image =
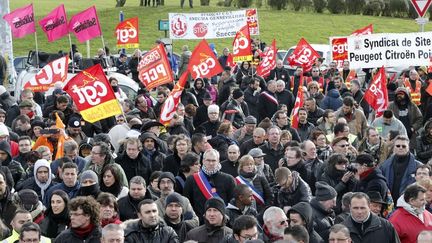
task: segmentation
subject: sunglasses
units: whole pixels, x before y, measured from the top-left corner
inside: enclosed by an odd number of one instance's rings
[[[288,220],[284,220],[279,223],[281,226],[285,224],[286,223],[290,224],[289,223],[289,220],[287,219]]]
[[[407,145],[395,145],[395,147],[400,148],[407,148]]]

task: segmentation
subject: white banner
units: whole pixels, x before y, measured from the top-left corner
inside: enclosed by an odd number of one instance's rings
[[[230,38],[234,37],[239,30],[248,23],[251,36],[252,35],[259,35],[258,15],[256,9],[248,9],[246,10],[224,12],[200,13],[169,13],[169,29],[171,39],[205,39]]]
[[[432,57],[432,32],[420,32],[416,33],[403,33],[399,34],[393,33],[376,34],[361,36],[352,36],[348,37],[348,59],[350,62],[350,68],[372,68],[384,66],[386,67],[407,66],[428,66]]]

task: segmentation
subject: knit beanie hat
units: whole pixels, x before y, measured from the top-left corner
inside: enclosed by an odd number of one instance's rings
[[[5,124],[1,123],[0,124],[0,136],[9,136],[9,131]]]
[[[173,192],[166,197],[165,202],[165,208],[171,203],[176,203],[180,204],[180,205],[183,209],[184,212],[185,208],[185,202],[183,198],[179,193],[175,192]]]
[[[233,99],[237,99],[243,96],[244,96],[244,94],[242,90],[240,89],[236,89],[234,90],[232,95]]]
[[[205,202],[205,211],[206,211],[210,208],[214,208],[221,212],[223,216],[224,214],[225,216],[225,204],[223,200],[219,198],[214,197],[209,199]]]
[[[337,193],[335,189],[326,183],[326,182],[319,181],[315,183],[316,189],[316,191],[315,196],[318,201],[325,201],[336,198],[337,197]]]
[[[173,183],[175,185],[176,183],[174,175],[170,172],[165,172],[161,173],[161,174],[158,179],[158,188],[160,188],[160,184],[162,179],[166,178],[170,179]]]
[[[87,170],[85,171],[81,174],[80,181],[80,183],[84,182],[86,180],[90,179],[96,182],[97,184],[99,180],[98,181],[98,177],[97,175],[94,171],[90,170]]]

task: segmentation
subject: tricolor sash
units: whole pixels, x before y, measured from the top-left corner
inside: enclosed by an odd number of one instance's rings
[[[215,188],[211,186],[207,178],[202,171],[201,169],[200,171],[194,174],[193,176],[196,183],[199,189],[207,200],[214,197],[220,197],[217,193]]]
[[[234,179],[236,179],[237,184],[242,184],[246,185],[252,190],[253,196],[258,203],[262,205],[265,205],[265,201],[263,196],[261,192],[260,192],[248,181],[241,176],[238,176]]]

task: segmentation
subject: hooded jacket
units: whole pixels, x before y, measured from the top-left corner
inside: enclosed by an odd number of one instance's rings
[[[323,243],[324,241],[321,237],[313,228],[313,213],[312,208],[309,203],[304,202],[300,202],[296,204],[292,207],[292,208],[288,210],[287,214],[289,217],[290,213],[296,213],[300,215],[306,224],[304,225],[308,231],[310,237],[309,242],[312,243]]]
[[[321,102],[321,104],[320,106],[323,110],[330,109],[334,111],[338,110],[341,106],[342,108],[343,101],[337,89],[330,89],[327,94]]]
[[[6,152],[7,154],[7,159],[3,161],[1,161],[1,165],[6,166],[8,167],[11,173],[14,180],[15,186],[20,181],[24,180],[26,174],[23,168],[20,163],[12,159],[11,151],[11,147],[7,141],[0,141],[0,151]]]
[[[313,198],[310,203],[311,206],[313,211],[313,227],[316,232],[320,235],[322,239],[328,239],[329,235],[329,231],[331,227],[334,223],[335,216],[333,210],[327,211],[323,208],[322,204],[315,198]]]

